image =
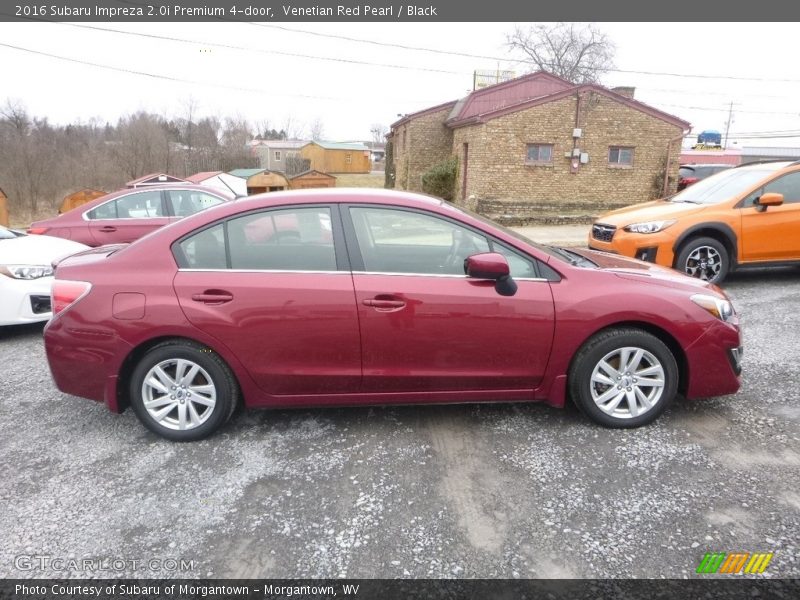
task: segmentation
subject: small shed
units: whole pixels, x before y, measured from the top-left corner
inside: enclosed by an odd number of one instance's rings
[[[9,226],[9,212],[7,204],[8,198],[0,187],[0,225],[7,227]]]
[[[58,212],[61,214],[71,210],[75,208],[107,194],[107,192],[100,190],[89,188],[85,188],[68,195],[63,199]]]
[[[301,157],[310,160],[310,168],[324,173],[369,173],[371,169],[370,151],[368,147],[362,143],[346,143],[324,142],[310,142],[300,150]]]
[[[290,189],[300,189],[321,188],[336,187],[336,177],[313,169],[310,169],[296,175],[289,177]]]
[[[126,187],[133,188],[171,184],[185,184],[190,183],[186,180],[178,177],[163,173],[152,173],[133,180],[126,183]]]
[[[230,174],[241,178],[245,180],[248,195],[286,190],[290,188],[289,181],[283,173],[264,169],[237,169],[230,172]]]
[[[209,187],[228,193],[233,193],[237,196],[247,196],[247,185],[245,180],[232,174],[219,171],[212,171],[210,172],[200,172],[188,177],[187,180],[192,183]]]

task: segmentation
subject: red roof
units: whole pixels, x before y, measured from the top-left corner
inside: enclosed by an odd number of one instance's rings
[[[222,171],[212,171],[208,172],[200,172],[192,175],[186,178],[189,181],[193,183],[200,183],[206,180],[223,173]]]

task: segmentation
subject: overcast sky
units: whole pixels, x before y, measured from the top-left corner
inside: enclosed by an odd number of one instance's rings
[[[0,23],[0,104],[8,98],[21,101],[32,114],[60,124],[97,117],[114,122],[119,116],[142,109],[176,117],[185,116],[187,103],[193,99],[199,115],[240,116],[281,129],[292,118],[292,129],[306,132],[314,119],[321,119],[327,140],[368,140],[372,123],[391,124],[399,115],[461,97],[470,91],[474,69],[511,69],[522,75],[529,67],[514,61],[504,46],[505,34],[514,29],[514,23],[292,23],[96,23],[90,24]],[[615,64],[618,70],[681,74],[674,76],[614,71],[603,78],[602,84],[636,86],[636,98],[691,122],[695,133],[705,129],[725,130],[730,101],[734,103],[731,142],[744,145],[800,146],[800,137],[745,138],[749,135],[779,132],[800,133],[800,71],[795,67],[798,30],[796,23],[757,24],[747,23],[598,23],[617,45]],[[4,44],[118,69],[158,75],[161,79],[67,61],[8,48]],[[437,50],[433,52],[396,47],[391,44]]]

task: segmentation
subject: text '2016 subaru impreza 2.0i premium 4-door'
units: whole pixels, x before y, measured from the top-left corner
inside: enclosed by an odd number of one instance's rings
[[[103,402],[115,413],[131,406],[145,427],[174,441],[201,439],[221,427],[241,401],[247,407],[300,407],[344,405],[494,401],[543,401],[559,407],[570,397],[591,420],[611,427],[634,427],[654,421],[677,394],[697,398],[729,394],[739,389],[740,336],[737,316],[725,294],[715,286],[648,263],[587,250],[575,251],[541,246],[445,202],[419,195],[387,191],[343,189],[272,193],[214,207],[158,231],[123,249],[95,249],[60,262],[53,288],[54,316],[45,331],[46,350],[54,379],[61,391]]]

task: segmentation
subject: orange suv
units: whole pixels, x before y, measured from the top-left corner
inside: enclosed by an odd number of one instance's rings
[[[589,239],[589,248],[620,254],[675,268],[691,276],[719,284],[730,271],[743,267],[793,263],[800,264],[800,161],[750,164],[723,171],[700,181],[669,198],[630,206],[604,214],[593,224]]]

